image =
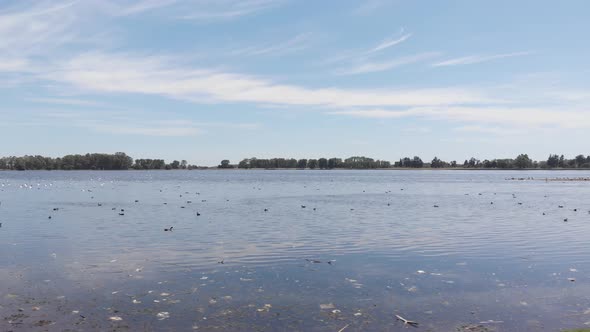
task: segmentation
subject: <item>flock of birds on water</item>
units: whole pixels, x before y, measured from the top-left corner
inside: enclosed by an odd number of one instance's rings
[[[167,232],[172,232],[175,226],[171,226],[163,229]],[[125,216],[125,209],[120,209],[118,213],[119,216]],[[432,207],[437,208],[441,207],[438,204],[434,204]],[[518,197],[512,192],[512,196],[515,200]],[[55,207],[52,211],[59,211],[59,207]],[[196,210],[196,216],[201,216],[200,212]],[[191,205],[192,201],[191,200],[187,200],[186,203]],[[565,205],[558,205],[558,208],[565,208]],[[264,208],[263,211],[268,213],[269,209],[268,208]],[[301,205],[302,210],[308,207],[305,205]],[[570,220],[564,217],[563,222],[567,222]],[[573,211],[578,213],[578,209],[574,207]],[[101,203],[97,203],[97,206],[101,207],[103,204]],[[111,210],[115,211],[118,209],[114,206]],[[311,210],[315,211],[318,209],[314,206]],[[86,189],[87,192],[92,192],[92,189]],[[523,202],[518,202],[517,205],[523,205]],[[515,178],[508,178],[505,180],[514,180]],[[52,215],[48,215],[48,219],[52,219]],[[134,200],[134,203],[139,203],[139,200]],[[390,193],[393,191],[389,190],[384,193]],[[185,206],[181,204],[180,208],[185,208]],[[200,195],[200,192],[196,192],[195,195]],[[202,199],[201,202],[206,202],[207,200]],[[492,205],[495,203],[491,200],[490,204]],[[3,226],[2,222],[0,222],[0,228]],[[544,216],[547,214],[543,211],[542,214]],[[181,193],[178,197],[184,197]],[[391,203],[387,203],[387,207],[391,205]],[[354,211],[354,208],[350,208],[350,211]],[[33,186],[31,185],[26,187],[32,188]],[[169,203],[165,202],[162,204],[166,205]],[[254,187],[254,189],[262,190],[261,189]],[[479,196],[483,195],[482,193],[478,193]],[[405,190],[402,187],[400,190],[401,191]],[[94,199],[94,196],[91,196],[91,199]],[[3,204],[0,200],[0,206]],[[163,190],[161,189],[158,191],[162,192]],[[365,193],[365,189],[361,192]],[[185,192],[185,194],[189,194],[189,192]],[[546,195],[543,197],[547,198],[548,196]],[[470,194],[463,194],[467,196]],[[531,177],[526,179],[532,179]],[[497,195],[494,192],[493,195]],[[522,178],[517,178],[519,180]],[[590,214],[590,211],[587,212]]]

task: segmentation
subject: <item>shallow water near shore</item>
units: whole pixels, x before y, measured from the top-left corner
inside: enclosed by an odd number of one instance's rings
[[[120,330],[139,331],[340,331],[463,331],[462,326],[480,326],[480,331],[557,331],[563,328],[585,327],[590,320],[590,183],[570,181],[543,181],[547,178],[589,177],[590,171],[236,171],[0,172],[0,331]],[[414,328],[396,319],[395,315],[420,323]],[[533,178],[526,181],[512,181],[508,178]]]

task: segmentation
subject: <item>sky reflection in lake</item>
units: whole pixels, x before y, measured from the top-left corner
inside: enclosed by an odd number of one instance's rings
[[[544,182],[545,177],[587,177],[590,172],[421,171],[258,171],[0,172],[0,330],[180,330],[269,331],[273,330],[336,331],[346,326],[348,331],[397,331],[411,328],[395,319],[395,313],[420,324],[416,331],[454,331],[462,325],[474,324],[498,331],[556,330],[566,327],[582,327],[589,321],[590,219],[590,184],[582,182]],[[505,178],[532,176],[534,181],[510,181]]]

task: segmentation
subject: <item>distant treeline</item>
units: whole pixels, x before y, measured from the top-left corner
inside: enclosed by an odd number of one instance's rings
[[[239,168],[297,168],[303,169],[307,168],[312,169],[333,169],[337,168],[360,169],[390,168],[392,164],[388,161],[374,160],[375,159],[364,157],[351,157],[343,160],[340,158],[332,158],[328,159],[324,158],[314,159],[287,159],[283,158],[263,159],[252,158],[243,160],[236,166]],[[230,166],[228,160],[224,160],[219,167],[222,168],[226,168]]]
[[[248,158],[241,161],[236,165],[227,160],[223,160],[218,167],[225,169],[237,168],[246,169],[379,169],[402,168],[456,168],[479,169],[548,169],[559,168],[570,169],[581,168],[590,169],[590,156],[579,155],[572,159],[567,159],[562,155],[551,154],[545,161],[534,161],[526,154],[521,154],[513,159],[504,159],[482,160],[471,158],[461,163],[454,161],[447,162],[435,157],[429,162],[423,162],[421,158],[417,156],[403,158],[393,163],[386,161],[356,156],[345,159],[337,158],[301,159],[285,158],[274,158],[270,159]],[[40,156],[4,157],[0,158],[0,170],[122,170],[133,169],[140,170],[163,169],[187,169],[206,168],[188,164],[186,160],[179,161],[175,160],[168,164],[162,159],[134,159],[121,151],[114,154],[95,153],[82,155],[71,155],[55,158]]]
[[[176,160],[169,164],[162,159],[134,159],[122,152],[118,152],[114,154],[95,153],[82,155],[68,155],[61,157],[55,158],[39,156],[4,157],[0,158],[0,169],[7,170],[120,170],[135,169],[139,170],[158,169],[192,169],[197,167],[193,165],[189,165],[185,160],[179,161]]]
[[[550,155],[546,161],[535,161],[529,158],[528,154],[520,154],[516,158],[485,160],[482,161],[473,157],[459,164],[456,160],[448,162],[435,157],[429,162],[425,162],[418,156],[403,158],[393,163],[388,161],[376,160],[370,158],[357,156],[344,159],[338,158],[298,159],[276,158],[268,159],[250,158],[244,159],[236,165],[231,164],[229,160],[223,160],[218,168],[240,168],[245,169],[256,168],[271,169],[276,168],[307,169],[372,169],[395,168],[459,168],[482,169],[529,169],[576,168],[590,168],[590,156],[579,155],[572,159],[567,159],[562,155]]]

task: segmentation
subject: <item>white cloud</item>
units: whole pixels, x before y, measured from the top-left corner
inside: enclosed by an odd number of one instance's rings
[[[158,95],[178,99],[202,102],[203,100],[219,102],[242,102],[296,106],[350,107],[357,106],[406,106],[451,105],[490,102],[483,94],[473,89],[459,88],[425,89],[366,89],[312,88],[276,83],[272,81],[252,76],[206,70],[176,63],[173,58],[154,56],[132,56],[121,54],[90,53],[75,57],[63,63],[56,63],[51,71],[38,73],[40,77],[86,91],[108,93],[133,93]]]
[[[347,68],[336,71],[337,74],[345,75],[358,74],[386,71],[394,68],[406,65],[423,61],[437,56],[440,54],[437,52],[430,52],[428,53],[423,53],[409,56],[401,57],[392,60],[377,62],[366,62],[356,65],[351,68]]]
[[[27,59],[21,58],[0,58],[0,72],[19,72],[26,71],[29,63]]]
[[[521,130],[513,128],[500,127],[496,126],[468,125],[470,126],[463,126],[454,128],[453,130],[459,132],[474,133],[478,133],[491,134],[501,136],[523,134],[527,134]]]
[[[373,53],[381,51],[401,43],[405,41],[411,37],[411,34],[405,34],[400,37],[396,38],[391,38],[383,41],[378,45],[369,51],[368,53]]]
[[[523,56],[531,54],[530,52],[517,52],[513,53],[509,53],[492,55],[474,55],[456,58],[443,61],[432,64],[433,67],[447,66],[464,65],[473,64],[491,61],[504,58]]]
[[[155,126],[122,125],[112,124],[89,124],[87,128],[97,131],[111,134],[132,135],[154,136],[165,137],[179,137],[194,136],[200,133],[199,129],[190,127],[177,127]]]
[[[52,3],[54,2],[41,1],[30,7],[15,7],[0,13],[0,50],[5,56],[9,54],[19,57],[34,54],[45,54],[49,51],[70,41],[74,38],[75,34],[70,27],[76,22],[78,18],[71,9],[76,5],[75,1]]]
[[[76,106],[100,106],[103,104],[97,103],[99,102],[78,99],[64,98],[27,98],[26,101],[37,103],[48,104],[56,104]]]
[[[354,9],[352,13],[356,15],[367,15],[372,14],[377,10],[391,4],[393,0],[364,0],[363,2],[362,0],[360,5]]]
[[[338,55],[324,60],[321,64],[330,64],[350,62],[354,64],[356,62],[366,62],[373,57],[378,53],[386,49],[394,46],[403,42],[412,36],[409,34],[404,34],[404,28],[401,28],[400,31],[401,37],[389,38],[383,41],[376,46],[368,50],[357,50],[339,51]]]
[[[199,0],[185,7],[186,13],[178,16],[178,18],[197,21],[209,21],[233,19],[267,10],[279,6],[286,2],[285,0],[206,0]]]
[[[179,2],[177,0],[140,0],[138,1],[133,1],[130,3],[121,2],[121,1],[112,4],[118,7],[118,11],[112,14],[119,15],[124,16],[129,15],[133,15],[173,5]]]
[[[252,46],[244,48],[231,51],[230,53],[235,56],[244,56],[267,55],[283,55],[294,52],[302,50],[308,47],[310,34],[300,34],[290,39],[272,45],[256,46]]]
[[[46,127],[51,126],[71,128],[81,128],[97,132],[121,135],[135,135],[159,137],[185,137],[206,134],[208,129],[212,128],[230,130],[256,130],[262,127],[262,124],[258,123],[220,122],[204,122],[182,119],[142,120],[145,115],[141,112],[128,112],[123,115],[118,112],[107,110],[82,111],[78,110],[66,111],[51,111],[42,113],[32,112],[30,117],[32,125]],[[17,126],[23,126],[18,123]]]
[[[435,120],[442,120],[473,123],[488,125],[493,124],[500,124],[514,127],[527,128],[535,127],[538,128],[590,128],[590,108],[573,111],[556,108],[545,108],[493,106],[467,107],[443,106],[437,107],[417,107],[404,110],[390,110],[384,109],[362,110],[351,110],[330,112],[331,114],[344,115],[363,118],[386,119],[391,119],[409,117],[425,118]]]
[[[81,120],[73,123],[74,126],[81,127],[100,132],[123,135],[136,135],[162,137],[183,137],[194,136],[206,133],[206,128],[216,128],[234,130],[255,130],[260,128],[260,124],[254,123],[234,123],[212,122],[198,122],[182,120],[168,121],[170,120],[156,121],[139,121],[136,119],[114,119],[109,121],[100,120]]]

